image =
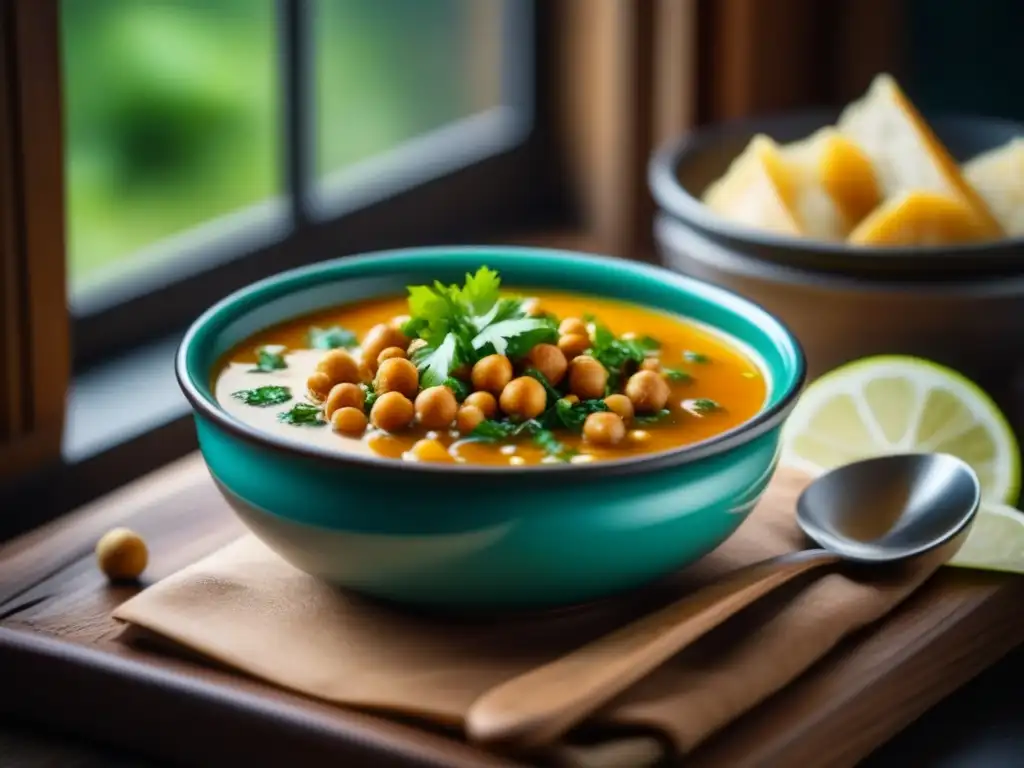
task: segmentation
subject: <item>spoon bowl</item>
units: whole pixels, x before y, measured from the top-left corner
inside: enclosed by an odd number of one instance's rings
[[[472,705],[466,719],[468,736],[479,743],[530,748],[549,743],[703,635],[772,590],[813,569],[849,562],[877,565],[900,562],[932,552],[967,532],[980,504],[980,483],[973,469],[956,457],[939,454],[904,454],[869,459],[832,470],[816,479],[801,495],[797,504],[797,523],[821,548],[794,552],[743,568],[720,581],[592,642],[559,659],[492,688]]]
[[[954,539],[972,523],[981,501],[980,483],[973,469],[959,458],[945,454],[901,454],[868,459],[837,468],[818,478],[802,493],[797,503],[797,522],[806,535],[822,547],[849,561],[867,563],[889,563],[922,555]]]

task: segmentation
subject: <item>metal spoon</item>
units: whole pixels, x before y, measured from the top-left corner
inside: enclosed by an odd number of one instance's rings
[[[804,532],[822,548],[793,553],[750,566],[719,582],[605,636],[557,660],[486,691],[470,708],[466,724],[469,737],[480,743],[525,749],[550,743],[701,636],[775,588],[812,569],[845,561],[867,564],[895,563],[931,552],[969,529],[980,502],[980,485],[973,470],[957,458],[940,454],[891,455],[850,464],[819,477],[801,494],[797,504],[797,521]]]

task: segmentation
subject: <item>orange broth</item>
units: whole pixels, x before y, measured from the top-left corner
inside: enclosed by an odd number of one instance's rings
[[[373,326],[408,312],[405,296],[361,302],[298,319],[254,335],[229,353],[215,372],[214,391],[220,406],[243,422],[293,441],[348,453],[410,460],[408,452],[420,438],[433,437],[445,445],[456,462],[493,465],[541,464],[546,453],[528,437],[518,437],[504,444],[469,440],[455,430],[428,431],[415,424],[400,433],[389,434],[369,427],[361,438],[344,437],[326,424],[318,427],[282,423],[277,416],[305,398],[306,380],[327,350],[309,350],[309,329],[339,326],[355,333],[360,341]],[[612,447],[598,447],[566,429],[555,431],[560,442],[580,453],[572,461],[598,461],[666,451],[706,440],[746,422],[762,409],[766,396],[766,383],[759,367],[726,336],[681,317],[606,298],[539,290],[516,292],[539,299],[541,309],[562,319],[592,315],[616,335],[651,336],[662,344],[658,356],[664,367],[685,371],[692,379],[670,382],[669,414],[652,424],[627,423],[627,437]],[[231,396],[235,391],[276,384],[289,387],[294,399],[272,407],[253,407]],[[265,373],[252,373],[257,348],[267,345],[285,346],[287,369]],[[693,400],[712,399],[719,407],[705,414],[695,412]],[[693,362],[694,353],[707,358],[707,362]]]

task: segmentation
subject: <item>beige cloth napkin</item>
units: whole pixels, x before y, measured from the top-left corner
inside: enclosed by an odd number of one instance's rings
[[[767,494],[739,531],[717,550],[678,577],[629,599],[562,613],[488,621],[448,620],[415,615],[345,594],[294,569],[250,535],[140,593],[115,611],[115,616],[218,661],[291,690],[343,705],[426,718],[441,724],[458,726],[471,703],[491,686],[552,659],[609,630],[658,603],[706,583],[737,567],[806,546],[793,518],[794,501],[807,479],[782,469]],[[678,751],[687,751],[795,678],[848,634],[885,614],[933,572],[938,560],[905,568],[864,583],[837,572],[818,574],[741,614],[644,680],[592,721],[593,729],[609,735],[638,727],[663,734]]]

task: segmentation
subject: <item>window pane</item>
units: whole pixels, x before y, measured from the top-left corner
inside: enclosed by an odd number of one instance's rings
[[[275,0],[62,0],[69,253],[72,285],[134,266],[136,256],[159,241],[277,194],[280,189],[279,79]]]
[[[320,175],[340,170],[391,149],[408,140],[507,103],[502,83],[508,75],[503,69],[509,30],[505,21],[507,1],[493,0],[319,0],[316,7],[318,147],[316,167]],[[525,9],[529,5],[521,0],[511,0]],[[529,55],[521,51],[520,61],[525,62]]]

